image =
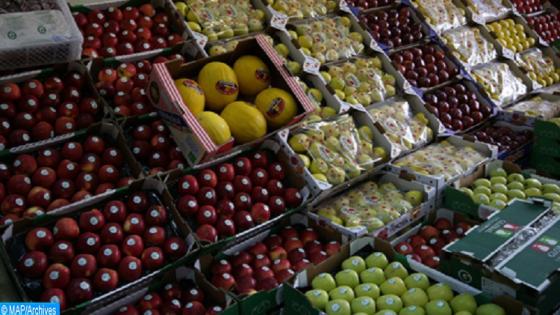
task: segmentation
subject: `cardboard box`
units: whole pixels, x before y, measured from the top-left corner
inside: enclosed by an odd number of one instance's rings
[[[542,89],[537,92],[528,95],[515,104],[501,110],[498,115],[498,119],[510,122],[514,124],[534,127],[537,120],[548,120],[559,114],[560,114],[560,110],[553,110],[556,108],[560,108],[560,95],[553,94],[554,92],[550,89],[557,87],[560,93],[560,85],[556,85],[549,88]],[[536,112],[536,115],[530,115],[524,111],[520,111],[517,106],[525,102],[537,102],[547,104],[550,111],[545,113],[541,112]],[[554,105],[554,109],[552,103]]]
[[[289,125],[295,124],[315,108],[296,81],[279,65],[279,57],[263,36],[259,35],[256,38],[240,42],[234,51],[226,54],[184,64],[173,62],[155,65],[151,77],[149,97],[161,115],[167,122],[172,133],[184,154],[188,163],[194,165],[206,162],[218,156],[233,152],[262,141],[265,139],[260,139],[248,144],[234,146],[233,140],[220,146],[215,144],[184,103],[173,83],[174,79],[182,77],[194,78],[201,68],[208,63],[214,61],[219,61],[231,64],[239,57],[249,54],[258,56],[267,63],[271,72],[272,86],[280,88],[290,92],[294,95],[298,106],[298,115],[291,121]],[[275,130],[266,136],[270,137],[279,130]]]
[[[533,309],[535,314],[548,314],[559,306],[558,293],[560,289],[560,283],[557,272],[560,267],[558,256],[560,252],[558,238],[560,226],[558,217],[551,212],[550,203],[516,201],[506,208],[494,214],[485,222],[469,231],[465,237],[446,246],[443,251],[444,259],[441,268],[448,274],[491,295],[508,295],[520,301]]]
[[[187,255],[196,249],[196,243],[189,228],[180,220],[180,216],[172,206],[173,201],[168,194],[163,183],[150,178],[137,181],[131,185],[100,196],[82,201],[49,213],[33,220],[20,221],[4,229],[1,234],[2,240],[0,247],[0,257],[7,267],[11,278],[17,289],[22,301],[38,301],[42,292],[40,279],[33,281],[26,278],[17,271],[15,267],[19,258],[26,252],[24,241],[26,233],[36,227],[52,227],[57,220],[64,217],[72,217],[77,219],[82,212],[95,208],[101,208],[108,202],[114,200],[120,200],[132,192],[140,190],[148,192],[154,203],[163,205],[168,211],[169,221],[166,228],[168,235],[179,236],[187,241]],[[145,284],[164,271],[181,262],[181,258],[155,271],[145,271],[142,277],[134,281],[120,285],[117,289],[107,293],[94,292],[95,296],[92,300],[67,308],[64,313],[84,312],[88,313],[99,308],[109,302],[127,295],[135,288]]]

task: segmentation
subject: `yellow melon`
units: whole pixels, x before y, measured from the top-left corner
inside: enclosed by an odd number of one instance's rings
[[[240,143],[248,143],[266,135],[267,129],[266,119],[265,118],[260,111],[250,104],[242,101],[238,101],[227,105],[221,114],[221,116],[226,121],[230,128],[232,134],[236,141]]]
[[[179,79],[174,81],[177,89],[182,98],[184,103],[190,110],[195,116],[200,112],[204,111],[205,101],[205,97],[204,93],[197,83],[193,80],[187,79]]]
[[[198,114],[196,117],[198,121],[203,128],[208,134],[215,144],[219,146],[227,142],[231,139],[231,134],[230,129],[226,121],[216,113],[208,111],[206,111]]]
[[[227,64],[220,62],[210,62],[201,69],[198,76],[198,84],[204,92],[206,99],[206,105],[208,109],[218,112],[223,110],[226,105],[237,100],[239,90],[238,81],[235,72]]]
[[[238,79],[240,91],[243,95],[254,96],[269,86],[271,81],[271,75],[268,66],[258,57],[250,55],[246,55],[239,58],[234,64],[233,68]]]
[[[259,93],[256,98],[255,101],[256,106],[260,112],[264,115],[269,125],[274,128],[282,127],[292,120],[297,113],[297,105],[292,95],[284,90],[276,88],[268,88]]]

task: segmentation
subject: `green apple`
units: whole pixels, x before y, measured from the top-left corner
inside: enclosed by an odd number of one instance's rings
[[[318,275],[312,280],[312,288],[315,289],[320,289],[328,292],[336,288],[336,283],[334,278],[333,278],[331,274],[327,273],[322,273]]]
[[[421,204],[423,200],[423,196],[422,192],[416,190],[412,190],[405,193],[405,200],[406,200],[415,207],[420,205]]]
[[[525,179],[523,175],[518,173],[513,173],[509,175],[508,174],[507,180],[508,178],[508,183],[515,182],[515,181],[523,183]]]
[[[500,184],[507,185],[507,178],[503,176],[495,176],[490,178],[490,181],[492,185],[496,184]]]
[[[497,183],[495,184],[493,184],[491,190],[495,193],[501,193],[506,194],[508,190],[507,186],[505,184]]]
[[[326,313],[329,315],[350,315],[351,313],[351,309],[349,301],[336,299],[327,303],[326,309]]]
[[[424,309],[421,307],[413,305],[411,305],[402,309],[399,313],[399,315],[424,315],[425,313]]]
[[[439,300],[434,300],[427,303],[425,307],[427,314],[432,315],[452,315],[453,313],[452,309],[450,307],[446,301],[438,299]]]
[[[403,306],[402,301],[399,296],[395,295],[384,295],[380,297],[379,297],[376,304],[378,309],[383,310],[392,310],[396,312],[399,312],[402,308]]]
[[[309,300],[313,307],[322,310],[324,310],[326,305],[329,300],[329,296],[327,292],[323,290],[318,289],[314,289],[314,290],[307,291],[305,294],[308,300]]]
[[[490,196],[491,200],[495,200],[496,199],[501,200],[505,202],[509,201],[508,200],[508,198],[506,194],[504,193],[497,192],[495,193],[494,193]]]
[[[525,192],[521,190],[517,189],[512,189],[508,191],[507,195],[510,200],[514,198],[523,199],[527,199],[526,196]]]
[[[376,313],[374,314],[377,315],[398,315],[397,313],[392,310],[382,310]]]
[[[492,190],[488,187],[484,186],[477,186],[473,191],[474,195],[479,194],[484,194],[488,196],[490,196],[492,194]]]
[[[364,296],[368,296],[372,298],[377,299],[380,295],[380,291],[379,287],[375,284],[371,283],[364,283],[355,287],[354,290],[356,297]]]
[[[385,281],[385,275],[383,269],[376,267],[372,267],[361,272],[360,274],[360,278],[362,283],[372,283],[378,285],[379,285]]]
[[[398,278],[404,279],[408,276],[408,272],[406,268],[399,262],[393,262],[387,266],[384,270],[385,276],[387,279],[395,277],[400,277]]]
[[[455,315],[473,315],[473,313],[466,311],[462,311],[455,313]]]
[[[427,295],[424,290],[417,288],[411,288],[402,295],[401,298],[405,306],[413,306],[411,305],[419,306],[423,307],[429,300],[428,296]]]
[[[360,284],[360,280],[357,272],[353,270],[349,269],[345,269],[336,273],[335,277],[337,285],[340,286],[348,286],[352,288]]]
[[[486,205],[490,203],[490,200],[489,195],[482,193],[475,193],[475,195],[473,197],[473,202],[476,204],[486,204]]]
[[[525,187],[530,188],[534,187],[535,188],[541,189],[542,188],[542,184],[538,179],[532,178],[526,178],[524,182]]]
[[[372,315],[375,313],[376,307],[374,299],[370,297],[362,296],[364,297],[358,297],[354,299],[351,303],[351,307],[352,311],[354,314],[359,312],[367,314]]]
[[[495,304],[489,303],[491,304],[484,304],[478,307],[476,311],[476,315],[504,315],[506,314],[505,310],[501,307]]]
[[[551,200],[555,202],[560,202],[560,194],[556,193],[544,193],[543,197],[547,199]]]
[[[543,193],[553,193],[560,194],[560,188],[558,185],[550,183],[548,183],[542,185],[542,189]]]
[[[343,269],[348,269],[356,271],[358,273],[360,273],[366,269],[366,264],[363,258],[358,256],[352,256],[343,261],[342,266]]]
[[[525,190],[525,193],[527,197],[532,197],[541,196],[542,194],[541,190],[539,188],[535,187],[530,187]]]
[[[408,289],[414,288],[418,288],[423,290],[427,290],[430,286],[430,282],[428,278],[425,274],[421,273],[414,273],[410,275],[409,275],[404,281]]]
[[[459,190],[466,194],[470,197],[472,198],[474,195],[473,191],[469,188],[465,187],[461,187]]]
[[[377,267],[383,269],[389,264],[388,260],[384,253],[380,252],[375,252],[371,254],[366,258],[366,263],[368,268]]]
[[[330,291],[329,292],[329,296],[331,300],[341,299],[350,302],[355,298],[355,295],[351,287],[347,286],[340,286]]]
[[[490,171],[490,176],[494,177],[497,176],[505,177],[507,176],[507,172],[502,168],[501,167],[494,169]]]
[[[488,205],[493,208],[498,209],[504,209],[506,206],[507,208],[507,202],[504,201],[500,199],[491,199],[489,204]]]
[[[473,296],[469,294],[464,293],[456,296],[451,300],[450,304],[452,308],[455,313],[462,311],[467,311],[471,313],[475,312],[477,308],[477,304],[476,301]]]
[[[516,182],[510,182],[507,186],[509,190],[517,189],[520,190],[524,190],[525,187],[524,186],[522,182],[514,181]]]
[[[485,178],[480,178],[476,180],[475,179],[474,183],[473,183],[475,187],[486,186],[484,187],[490,188],[491,186],[491,181]]]
[[[453,297],[453,293],[451,289],[447,284],[442,283],[438,283],[429,287],[427,290],[428,295],[431,301],[435,300],[439,300],[450,301]]]
[[[384,283],[380,285],[381,292],[385,295],[390,294],[398,295],[399,296],[403,295],[406,291],[406,286],[404,282],[401,278],[396,277],[392,277],[384,282]]]

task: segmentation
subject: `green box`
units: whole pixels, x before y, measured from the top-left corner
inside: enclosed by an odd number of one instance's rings
[[[471,230],[465,237],[450,244],[443,249],[442,271],[491,295],[499,295],[506,294],[524,303],[537,314],[548,314],[559,306],[560,279],[557,271],[560,267],[560,218],[551,214],[550,202],[538,202],[516,201],[501,211],[494,214],[485,222]],[[537,230],[535,234],[526,234],[529,227]],[[523,242],[512,248],[519,242]]]
[[[554,123],[549,121],[537,120],[535,123],[534,130],[535,134],[535,138],[537,141],[541,138],[546,138],[556,140],[560,140],[560,126],[559,126]]]

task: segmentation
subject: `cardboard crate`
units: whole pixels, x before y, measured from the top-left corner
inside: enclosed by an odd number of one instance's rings
[[[550,203],[527,202],[517,201],[505,209],[492,215],[487,221],[469,231],[465,237],[446,246],[443,251],[444,257],[442,269],[448,274],[491,295],[507,295],[518,300],[526,305],[536,314],[548,314],[558,306],[558,292],[560,285],[557,271],[560,266],[557,259],[559,251],[557,239],[560,227],[558,216],[551,216]],[[511,244],[518,245],[502,255],[508,255],[502,260],[494,260],[499,253]],[[546,216],[554,217],[545,224],[538,222]],[[527,234],[527,230],[539,226],[533,233]]]
[[[103,195],[76,203],[32,220],[19,221],[9,226],[2,231],[2,241],[0,245],[0,257],[7,267],[10,277],[15,285],[22,301],[38,301],[39,295],[43,292],[40,288],[40,282],[25,278],[15,267],[19,258],[26,252],[24,241],[26,233],[36,227],[52,227],[57,220],[64,217],[72,217],[77,219],[82,212],[96,208],[101,208],[111,200],[120,200],[132,192],[140,190],[149,192],[149,196],[154,203],[162,205],[166,208],[170,217],[166,227],[167,234],[182,237],[187,243],[187,255],[197,248],[190,229],[180,220],[180,216],[172,206],[172,200],[163,183],[153,179],[144,179],[135,182],[128,186]],[[144,271],[143,276],[137,280],[120,285],[117,289],[106,293],[94,292],[95,296],[92,300],[67,308],[64,313],[84,312],[89,313],[104,305],[129,294],[131,290],[150,281],[156,276],[180,262],[182,258],[169,263],[160,269],[152,271]]]
[[[298,105],[298,114],[289,124],[295,124],[307,114],[313,111],[315,107],[310,101],[296,81],[290,76],[285,69],[278,65],[279,56],[264,38],[260,35],[253,39],[244,41],[239,43],[237,47],[233,52],[185,64],[178,62],[173,62],[155,65],[151,77],[149,97],[163,118],[167,121],[172,133],[184,154],[188,163],[194,165],[206,162],[218,156],[231,153],[260,142],[265,139],[260,139],[248,144],[234,146],[233,140],[220,146],[215,145],[210,138],[184,103],[173,83],[174,78],[195,76],[201,68],[209,62],[218,61],[230,64],[240,57],[248,54],[257,55],[268,64],[271,73],[272,85],[290,92],[294,95]],[[266,136],[270,137],[279,130],[275,130]]]

